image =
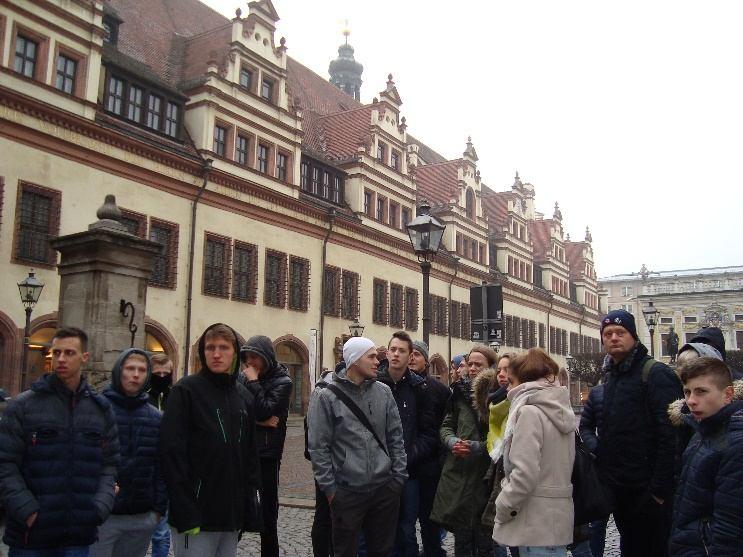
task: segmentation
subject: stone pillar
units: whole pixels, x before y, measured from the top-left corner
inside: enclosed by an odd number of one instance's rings
[[[132,345],[130,323],[132,308],[127,306],[126,318],[122,311],[127,301],[133,305],[134,317],[131,328],[136,328],[133,346],[139,348],[145,348],[145,331],[144,320],[148,282],[153,268],[154,259],[162,249],[161,244],[140,238],[129,233],[121,221],[121,211],[116,205],[114,195],[107,195],[103,206],[97,210],[98,221],[90,225],[86,231],[58,237],[50,243],[61,255],[58,271],[61,277],[58,324],[62,326],[77,326],[89,335],[90,360],[87,367],[89,383],[96,387],[108,380],[108,375],[120,352]]]

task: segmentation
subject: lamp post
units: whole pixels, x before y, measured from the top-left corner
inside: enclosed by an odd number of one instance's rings
[[[654,357],[654,333],[658,320],[658,311],[655,307],[653,301],[648,301],[648,305],[642,309],[643,316],[648,327],[650,335],[650,347],[651,357]]]
[[[439,249],[445,228],[444,224],[430,214],[430,205],[423,199],[418,208],[416,217],[406,225],[413,249],[417,256],[420,263],[423,276],[423,342],[429,344],[430,322],[429,278],[432,261]]]
[[[357,316],[349,326],[349,331],[352,337],[361,337],[363,334],[365,328],[359,321]]]
[[[20,390],[24,392],[26,382],[30,336],[30,331],[31,315],[33,308],[38,301],[44,286],[35,276],[34,271],[30,269],[28,277],[16,285],[18,285],[21,301],[24,306],[26,315],[23,347]]]

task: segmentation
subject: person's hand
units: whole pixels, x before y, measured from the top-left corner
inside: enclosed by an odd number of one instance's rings
[[[114,495],[117,496],[120,490],[118,483],[115,483],[114,488]]]
[[[26,522],[27,528],[31,528],[35,522],[37,518],[39,512],[35,512],[30,515],[27,517]]]
[[[455,457],[464,457],[469,456],[471,450],[468,441],[464,440],[461,440],[456,443],[452,449],[452,453],[453,453]]]
[[[243,367],[243,373],[248,380],[251,381],[258,380],[258,372],[253,366],[247,365]]]
[[[279,418],[276,416],[271,416],[271,417],[263,421],[257,421],[256,423],[261,426],[274,428],[278,426],[279,422]]]

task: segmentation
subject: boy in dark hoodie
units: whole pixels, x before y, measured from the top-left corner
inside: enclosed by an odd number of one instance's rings
[[[198,347],[201,369],[198,373],[184,377],[171,390],[162,422],[160,440],[160,454],[170,502],[169,522],[173,529],[173,544],[176,557],[197,556],[235,557],[240,531],[253,530],[258,519],[256,510],[257,492],[260,486],[260,471],[255,439],[255,418],[253,397],[237,379],[239,372],[239,345],[236,333],[229,326],[220,323],[209,326],[199,340]]]
[[[90,557],[142,557],[146,554],[152,534],[167,508],[166,491],[157,456],[157,447],[162,413],[150,404],[147,389],[151,373],[151,363],[145,351],[132,348],[122,352],[113,367],[110,386],[102,393],[111,403],[116,416],[119,438],[121,459],[117,480],[119,488],[111,515],[99,528],[98,540],[90,549]]]
[[[250,338],[242,348],[240,354],[243,365],[243,371],[241,379],[254,398],[257,423],[258,447],[262,478],[262,508],[264,528],[261,533],[261,557],[279,557],[279,548],[277,526],[279,504],[278,499],[279,474],[286,433],[288,413],[292,388],[292,381],[285,367],[278,363],[271,339],[266,336],[258,335]]]
[[[696,431],[685,452],[681,479],[676,496],[669,554],[674,557],[743,556],[743,548],[740,541],[743,536],[743,470],[740,465],[743,459],[743,383],[739,381],[733,386],[730,370],[723,361],[713,358],[701,357],[686,364],[680,372],[686,404],[690,412],[681,418]]]

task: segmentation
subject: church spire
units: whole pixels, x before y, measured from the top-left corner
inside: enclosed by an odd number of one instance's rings
[[[343,33],[346,42],[338,48],[338,58],[330,62],[329,66],[330,82],[360,102],[360,88],[362,84],[361,76],[363,72],[363,65],[356,61],[354,57],[354,49],[348,42],[350,31],[347,21]]]

